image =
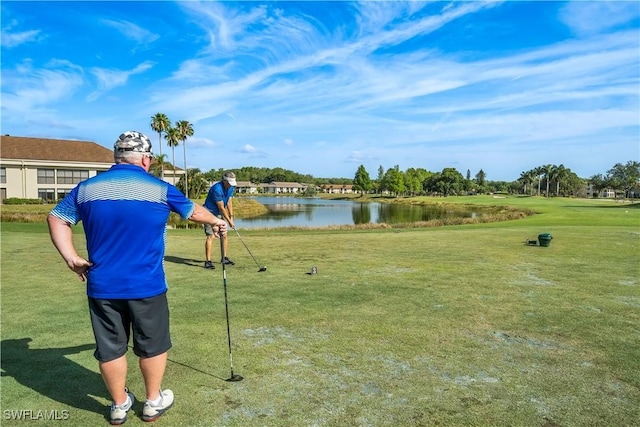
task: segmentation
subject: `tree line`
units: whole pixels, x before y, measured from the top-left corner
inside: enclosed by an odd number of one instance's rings
[[[521,173],[516,181],[490,181],[482,168],[472,177],[470,169],[464,177],[456,168],[445,168],[439,172],[434,172],[421,168],[409,168],[405,171],[401,171],[398,165],[385,169],[381,164],[378,169],[376,178],[372,179],[364,166],[359,166],[353,179],[345,178],[316,178],[308,174],[302,174],[282,168],[246,167],[231,169],[236,175],[237,180],[255,183],[286,182],[295,182],[317,186],[325,184],[344,185],[352,184],[354,190],[363,193],[385,193],[398,196],[439,195],[443,196],[473,194],[499,193],[585,197],[589,184],[596,193],[606,189],[610,189],[628,197],[638,197],[640,176],[640,162],[630,160],[625,164],[617,163],[604,174],[597,174],[587,179],[580,178],[574,172],[562,165],[543,165]],[[165,167],[173,168],[174,184],[188,196],[199,197],[207,192],[211,182],[217,181],[226,170],[221,168],[203,172],[196,168],[187,169],[186,140],[195,134],[193,126],[188,120],[178,120],[173,126],[165,113],[158,113],[151,117],[150,125],[152,130],[158,133],[159,143],[159,151],[149,172],[163,179]],[[176,184],[175,165],[175,149],[182,141],[185,173]],[[172,161],[168,162],[162,151],[163,134],[168,147],[171,147]]]
[[[617,163],[603,175],[597,174],[585,180],[563,165],[543,165],[522,173],[518,179],[512,182],[487,180],[487,175],[481,168],[472,178],[470,170],[467,170],[466,177],[454,168],[445,168],[440,172],[432,172],[422,168],[410,168],[403,172],[397,165],[386,170],[381,165],[377,172],[377,179],[373,180],[363,165],[358,168],[353,179],[354,189],[363,193],[375,192],[380,193],[385,192],[396,196],[435,195],[441,196],[498,193],[572,197],[586,197],[589,184],[595,194],[606,189],[610,189],[625,197],[640,197],[640,162],[629,161],[625,164]]]

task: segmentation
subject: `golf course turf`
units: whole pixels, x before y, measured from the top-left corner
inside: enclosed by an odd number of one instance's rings
[[[229,255],[237,264],[226,268],[234,372],[244,377],[242,382],[230,382],[222,269],[203,269],[204,236],[201,229],[168,230],[165,264],[168,280],[173,345],[163,385],[175,392],[176,405],[154,424],[162,426],[636,426],[640,419],[640,214],[639,203],[558,198],[477,196],[448,198],[446,202],[512,206],[535,211],[535,215],[512,221],[436,227],[393,227],[376,229],[240,230],[251,255],[235,233],[229,233]],[[45,224],[1,223],[1,425],[57,425],[90,426],[107,425],[109,399],[95,360],[84,285],[69,271],[51,244]],[[129,352],[129,387],[138,399],[144,400],[144,388],[133,351]],[[126,426],[142,425],[142,403],[135,404]],[[553,235],[548,247],[525,244],[544,232]],[[78,248],[84,250],[82,226],[73,227]],[[259,273],[252,255],[269,269]],[[443,199],[416,198],[415,203]],[[318,274],[306,274],[315,266]]]

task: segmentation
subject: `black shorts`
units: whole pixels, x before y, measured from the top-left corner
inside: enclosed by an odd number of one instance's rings
[[[172,346],[169,329],[169,310],[165,291],[165,293],[149,298],[132,300],[114,299],[101,299],[89,298],[89,305],[91,321],[96,342],[95,358],[102,362],[107,362],[119,358],[127,352],[130,335],[133,330],[133,350],[136,355],[144,358],[153,357],[168,351]]]

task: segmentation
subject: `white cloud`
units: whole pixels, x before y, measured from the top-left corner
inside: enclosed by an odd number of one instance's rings
[[[137,66],[131,70],[120,70],[97,68],[91,68],[91,72],[97,80],[97,84],[98,88],[87,96],[87,101],[92,102],[105,92],[120,86],[124,86],[132,75],[143,73],[153,67],[153,63],[147,61]]]
[[[41,39],[41,30],[31,30],[19,32],[11,32],[3,30],[0,36],[2,40],[2,48],[14,48],[23,44],[32,42],[36,42]]]
[[[561,10],[559,15],[560,19],[578,35],[588,35],[597,34],[638,19],[640,16],[640,8],[636,1],[627,1],[602,0],[598,1],[571,1],[566,3]]]
[[[27,114],[31,116],[47,109],[50,105],[73,95],[83,84],[83,76],[81,71],[75,66],[66,61],[51,61],[48,68],[34,68],[30,60],[16,65],[15,69],[3,69],[2,94],[2,105],[3,115],[16,116]]]
[[[119,20],[119,21],[107,19],[102,19],[100,22],[105,25],[115,29],[129,40],[133,40],[138,45],[145,46],[152,43],[158,39],[159,35],[151,32],[127,20]]]

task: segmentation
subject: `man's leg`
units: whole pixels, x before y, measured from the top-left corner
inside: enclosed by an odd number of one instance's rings
[[[126,354],[116,359],[106,362],[98,362],[103,379],[115,405],[123,405],[127,400],[127,395],[125,391],[127,372],[127,363]]]
[[[165,371],[168,353],[166,352],[153,357],[141,357],[139,360],[139,365],[144,379],[146,391],[146,399],[152,401],[158,399],[163,377]]]
[[[208,235],[206,236],[205,245],[205,261],[211,261],[211,257],[212,245],[214,239],[214,235]]]

